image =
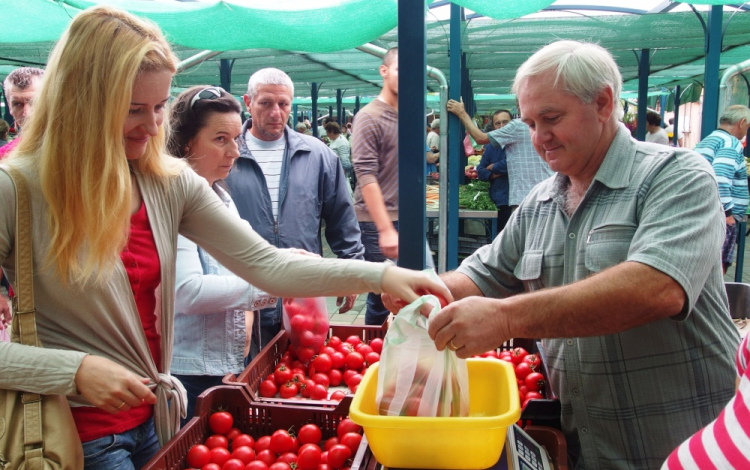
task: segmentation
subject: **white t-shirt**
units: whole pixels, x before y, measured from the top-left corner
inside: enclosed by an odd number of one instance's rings
[[[439,134],[433,131],[431,131],[431,132],[427,134],[427,138],[426,140],[427,146],[431,149],[434,147],[438,149],[439,151],[440,147],[440,138]]]
[[[350,145],[347,139],[341,133],[338,138],[330,142],[330,147],[333,152],[336,153],[339,158],[344,169],[352,169],[352,164],[350,158]]]
[[[665,145],[669,145],[669,140],[667,134],[664,129],[660,128],[654,133],[647,132],[645,138],[646,142],[656,143]]]
[[[272,210],[275,220],[278,214],[278,209],[280,178],[285,150],[286,144],[286,140],[283,134],[277,141],[263,141],[256,138],[252,135],[250,130],[248,130],[245,137],[247,146],[265,175],[267,187],[272,201]]]
[[[671,133],[673,133],[673,127],[672,125],[668,125],[665,129],[665,131],[668,135]],[[683,133],[683,132],[678,129],[678,139],[682,139],[684,134]]]

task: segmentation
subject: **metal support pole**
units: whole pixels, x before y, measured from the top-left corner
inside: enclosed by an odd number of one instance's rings
[[[293,111],[292,113],[294,117],[293,120],[293,126],[295,129],[296,131],[296,125],[299,121],[298,108],[298,104],[293,104]]]
[[[342,91],[341,89],[337,89],[336,94],[336,99],[337,111],[336,115],[337,119],[337,123],[338,123],[340,127],[343,123],[342,116]]]
[[[679,134],[679,110],[681,103],[680,95],[681,91],[681,86],[677,85],[675,88],[674,105],[674,111],[673,134],[673,142],[674,146],[678,146]]]
[[[355,98],[355,106],[353,114],[355,115],[359,112],[360,106],[360,98],[361,97],[357,96]]]
[[[328,108],[328,118],[326,119],[332,119],[333,115],[333,108],[334,107],[330,106]]]
[[[438,273],[456,269],[458,265],[458,187],[464,176],[462,170],[460,149],[463,135],[461,123],[457,116],[452,113],[446,113],[449,139],[448,144],[448,168],[441,168],[440,204],[441,215],[445,210],[445,217],[441,220],[439,228],[439,246]],[[452,3],[450,17],[450,44],[449,55],[451,79],[448,92],[449,98],[459,101],[461,97],[462,77],[461,29],[464,11],[462,7]],[[445,171],[447,178],[442,178]],[[447,180],[443,185],[443,179]],[[441,122],[446,121],[445,117]]]
[[[231,76],[234,63],[234,60],[220,59],[219,63],[221,88],[223,88],[226,92],[231,93]]]
[[[178,63],[176,73],[180,73],[187,69],[199,64],[205,61],[222,53],[222,51],[217,51],[205,50]]]
[[[399,108],[398,133],[400,137],[398,145],[399,153],[399,249],[398,266],[414,269],[425,269],[426,202],[425,187],[426,160],[425,156],[426,138],[424,127],[426,79],[426,43],[425,10],[423,2],[398,2],[398,44],[399,48],[398,63],[399,71],[398,82],[399,92],[398,96]]]
[[[723,5],[715,5],[710,7],[708,14],[708,28],[706,32],[707,38],[704,78],[704,94],[701,127],[701,139],[706,137],[715,130],[718,124],[719,75],[720,58],[722,43],[722,31]]]
[[[639,75],[638,98],[637,123],[636,132],[636,139],[644,142],[646,134],[646,121],[648,94],[648,79],[650,71],[650,49],[642,49],[640,53],[639,62]]]
[[[311,125],[313,136],[320,137],[318,134],[317,118],[318,112],[317,104],[318,96],[318,90],[317,83],[313,82],[311,86],[312,115],[311,121]]]

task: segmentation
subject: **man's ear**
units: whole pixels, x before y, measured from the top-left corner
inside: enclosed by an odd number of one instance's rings
[[[248,111],[250,110],[251,101],[249,96],[248,94],[244,94],[243,97],[243,101],[245,104]]]
[[[596,96],[594,101],[596,105],[597,113],[601,121],[605,122],[609,120],[614,110],[613,93],[612,89],[608,86],[605,86]]]
[[[382,63],[379,67],[379,72],[382,78],[385,79],[386,75],[387,75],[388,67],[387,67],[383,64]]]

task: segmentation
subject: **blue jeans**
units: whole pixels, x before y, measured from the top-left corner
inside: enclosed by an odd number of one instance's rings
[[[194,417],[195,408],[197,397],[209,388],[216,386],[223,385],[222,380],[224,376],[194,375],[175,375],[183,385],[186,390],[188,399],[187,406],[187,411],[186,418],[181,418],[180,426],[184,427],[190,419]]]
[[[84,457],[84,470],[137,470],[145,466],[152,457],[158,452],[160,448],[154,426],[153,419],[149,419],[147,422],[123,433],[106,436],[82,444]]]
[[[372,262],[383,262],[388,259],[380,252],[379,245],[379,235],[377,228],[373,222],[359,222],[361,233],[361,241],[365,249],[365,260]],[[367,306],[365,316],[365,325],[382,325],[385,321],[390,313],[383,304],[379,294],[369,293],[367,299]],[[434,262],[428,245],[426,242],[426,264],[428,268],[434,269]],[[398,231],[399,227],[398,221],[393,221],[394,228]]]

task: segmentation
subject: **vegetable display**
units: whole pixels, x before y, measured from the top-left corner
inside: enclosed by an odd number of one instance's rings
[[[477,180],[468,184],[459,186],[459,206],[466,209],[472,210],[493,211],[497,210],[497,207],[491,199],[489,195],[489,183]]]

